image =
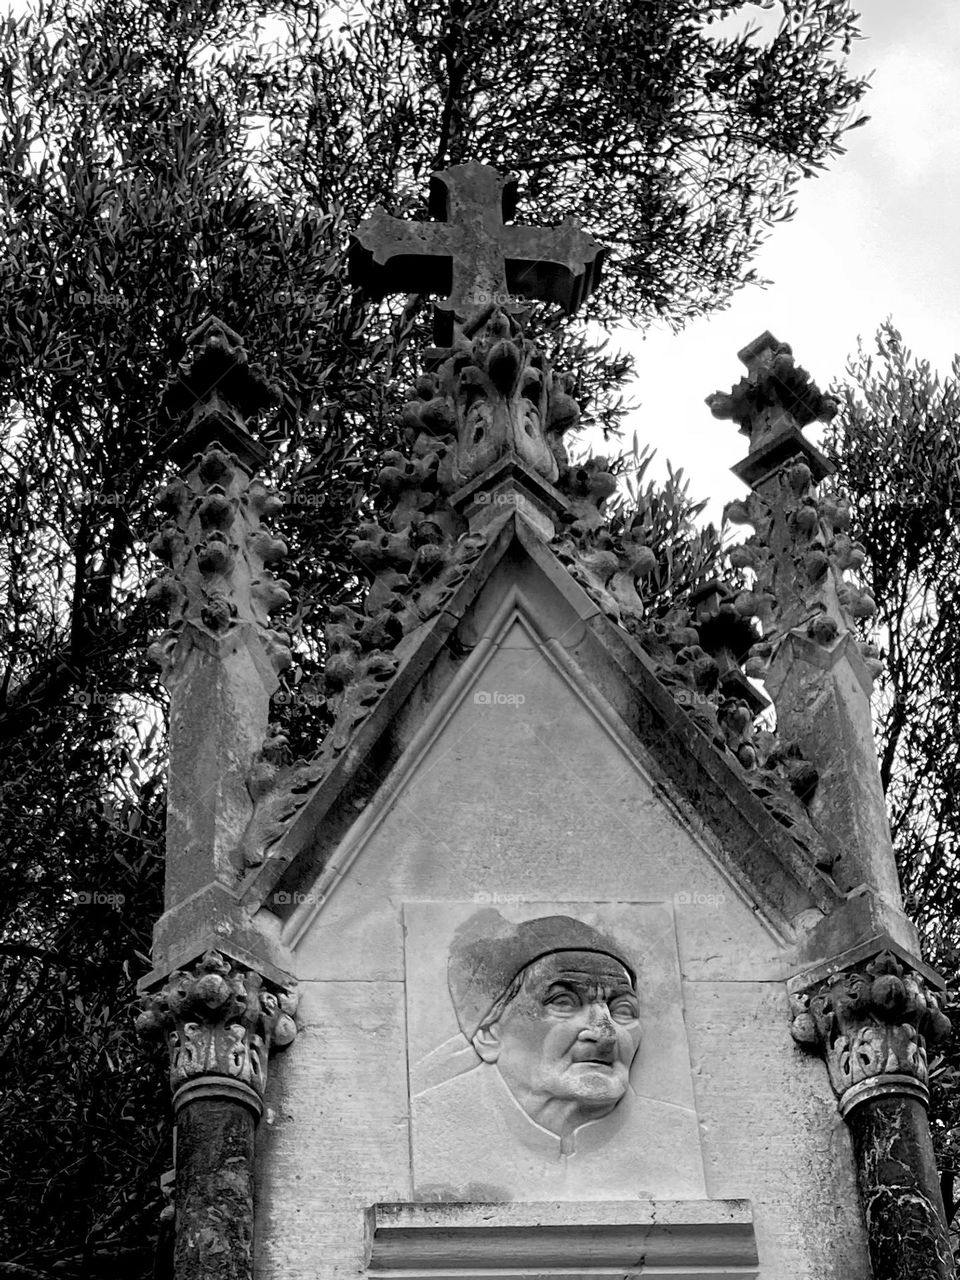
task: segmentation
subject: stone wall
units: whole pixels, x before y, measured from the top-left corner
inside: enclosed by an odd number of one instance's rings
[[[762,917],[719,867],[704,833],[671,799],[669,783],[589,681],[552,655],[541,634],[545,602],[492,589],[469,624],[482,657],[462,661],[457,679],[441,691],[426,681],[405,714],[410,746],[286,924],[285,936],[294,951],[300,988],[300,1037],[272,1070],[259,1137],[257,1249],[259,1280],[354,1277],[365,1268],[364,1210],[376,1202],[415,1199],[411,1167],[408,1018],[412,993],[405,988],[404,904],[430,902],[494,908],[507,918],[553,913],[560,904],[598,904],[597,910],[660,910],[676,930],[657,946],[676,955],[686,1054],[707,1200],[751,1200],[764,1280],[869,1279],[870,1272],[850,1146],[823,1063],[802,1053],[790,1039],[786,979],[796,966],[789,924]],[[449,1199],[495,1199],[488,1173],[473,1157]],[[548,627],[565,650],[576,645],[578,620]],[[600,1172],[591,1199],[626,1199],[619,1180],[612,1195]],[[648,1194],[643,1179],[647,1147],[636,1147],[637,1196]]]

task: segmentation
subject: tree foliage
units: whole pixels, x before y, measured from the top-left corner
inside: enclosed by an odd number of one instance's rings
[[[960,957],[960,719],[960,636],[956,627],[960,596],[960,356],[946,377],[935,375],[927,361],[914,358],[889,320],[877,333],[873,351],[862,346],[848,367],[848,380],[836,389],[841,408],[824,445],[854,506],[854,525],[867,553],[865,572],[879,611],[875,620],[885,672],[878,683],[875,711],[881,773],[906,906],[920,929],[926,958],[949,978],[948,989],[955,998]],[[960,1027],[954,1012],[955,1031],[932,1078],[935,1084],[933,1121],[950,1217],[954,1213],[953,1173],[960,1168]]]
[[[877,333],[875,353],[862,348],[849,369],[850,380],[839,389],[841,410],[828,435],[825,446],[855,504],[854,524],[866,549],[870,592],[878,603],[877,627],[885,669],[878,688],[876,715],[880,747],[880,767],[904,891],[914,907],[929,950],[952,969],[960,952],[960,917],[954,885],[960,865],[960,732],[954,709],[960,696],[960,643],[954,621],[960,600],[960,441],[956,427],[960,411],[960,360],[955,360],[951,374],[943,379],[933,373],[928,362],[913,359],[895,328],[889,322]]]
[[[295,550],[299,663],[308,674],[322,659],[322,626],[329,606],[355,589],[348,535],[369,506],[377,453],[398,442],[395,411],[430,319],[420,298],[366,310],[350,292],[344,265],[350,229],[379,201],[401,216],[423,217],[428,172],[471,156],[519,171],[525,218],[551,222],[576,213],[614,250],[587,319],[666,317],[674,325],[718,305],[751,276],[749,261],[766,229],[788,214],[797,182],[836,155],[864,86],[843,69],[855,21],[842,0],[789,0],[775,39],[715,37],[716,22],[750,7],[724,0],[589,4],[579,0],[372,0],[359,18],[290,0],[263,7],[254,0],[36,0],[29,11],[0,20],[0,570],[6,590],[0,648],[0,841],[2,1121],[9,1140],[0,1163],[6,1222],[0,1273],[28,1278],[148,1275],[158,1209],[157,1177],[170,1161],[162,1071],[132,1040],[125,1012],[161,906],[164,695],[143,656],[152,625],[142,602],[152,569],[144,545],[163,464],[155,445],[169,426],[158,391],[184,352],[186,335],[211,311],[236,328],[281,391],[278,407],[263,424],[287,503],[283,530]],[[619,428],[629,364],[544,308],[538,320],[559,360],[577,373],[582,408],[609,433]],[[713,545],[693,538],[683,486],[663,495],[647,487],[638,499],[655,537],[693,539],[662,593],[681,587]]]

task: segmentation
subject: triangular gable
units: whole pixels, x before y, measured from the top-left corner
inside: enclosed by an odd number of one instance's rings
[[[812,858],[773,817],[735,769],[690,720],[654,673],[652,661],[632,639],[606,617],[523,520],[511,511],[493,533],[486,548],[441,614],[404,639],[397,673],[367,719],[359,725],[329,773],[308,792],[260,867],[249,876],[243,895],[251,911],[265,903],[283,917],[308,889],[316,886],[336,850],[362,826],[375,822],[450,709],[474,684],[477,671],[513,626],[525,627],[567,683],[569,695],[589,705],[642,770],[647,770],[663,800],[697,836],[711,859],[753,904],[772,930],[784,938],[792,935],[791,921],[811,907],[826,911],[842,899],[837,889],[815,868]]]

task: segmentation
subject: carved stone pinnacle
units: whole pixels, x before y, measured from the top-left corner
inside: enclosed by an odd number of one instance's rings
[[[274,402],[276,397],[260,365],[251,365],[240,336],[217,317],[210,316],[187,337],[187,354],[168,384],[163,396],[163,407],[180,422],[159,442],[158,448],[180,465],[215,440],[235,452],[250,470],[262,465],[268,454],[245,429],[247,419]]]

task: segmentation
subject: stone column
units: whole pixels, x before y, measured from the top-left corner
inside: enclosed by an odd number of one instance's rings
[[[792,1035],[801,1046],[824,1055],[841,1113],[850,1128],[875,1280],[953,1280],[955,1272],[927,1118],[928,1088],[927,1046],[949,1032],[949,1023],[923,978],[886,951],[861,967],[836,973],[807,990],[794,992]]]
[[[273,394],[260,367],[250,363],[239,335],[211,316],[187,339],[187,356],[167,390],[164,403],[174,425],[157,447],[178,470],[159,498],[165,518],[150,547],[168,566],[149,594],[167,613],[167,628],[151,649],[170,696],[164,912],[154,929],[154,970],[139,983],[145,1001],[137,1029],[164,1039],[168,1046],[177,1138],[173,1246],[175,1280],[252,1280],[254,1142],[271,1046],[288,1044],[295,1033],[290,961],[278,943],[259,928],[241,901],[241,839],[253,808],[249,781],[268,734],[269,702],[290,659],[287,637],[271,625],[271,613],[289,602],[287,584],[272,571],[287,550],[268,525],[281,500],[257,474],[270,457],[247,428],[247,421],[273,401]]]
[[[270,1048],[286,1046],[296,1037],[294,992],[264,981],[257,973],[212,950],[187,968],[176,971],[160,989],[145,996],[137,1027],[142,1036],[163,1039],[168,1046],[176,1128],[174,1280],[253,1280],[254,1169],[255,1126],[260,1116]]]

